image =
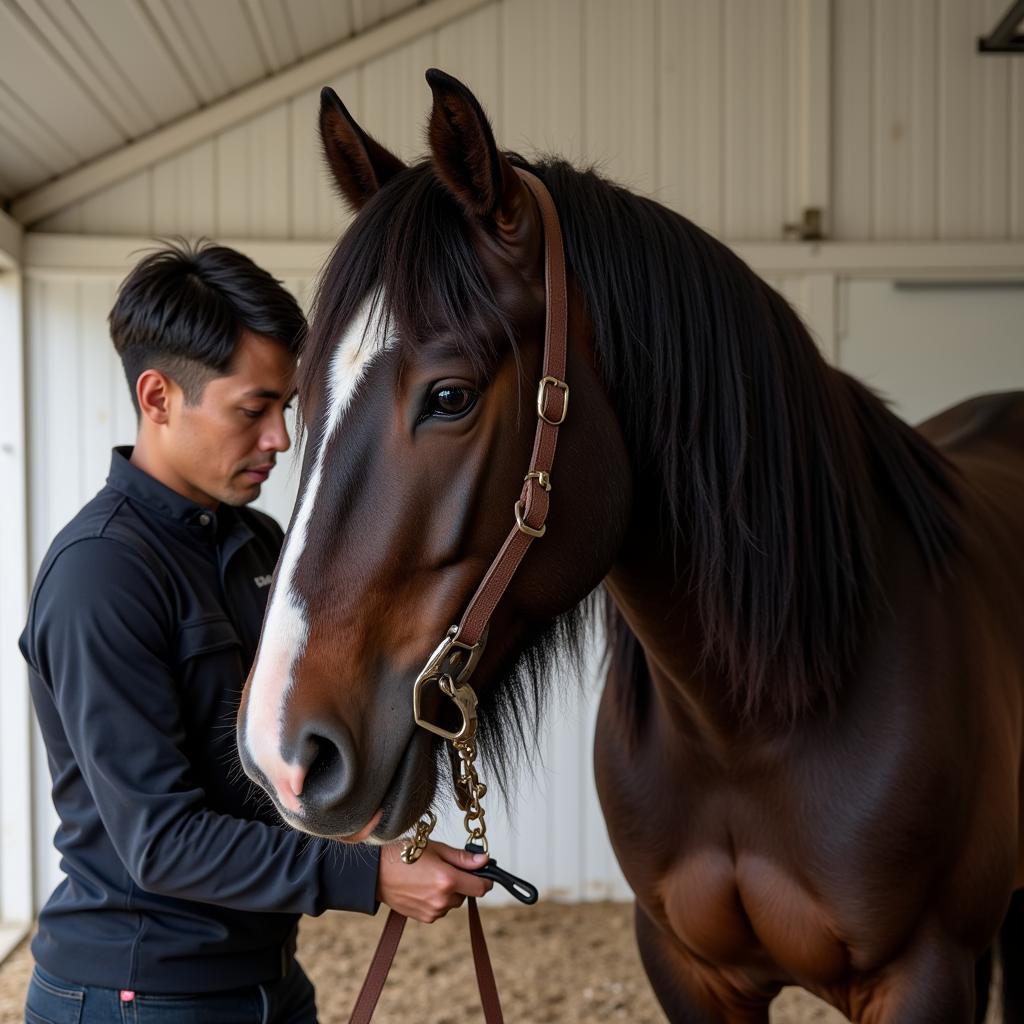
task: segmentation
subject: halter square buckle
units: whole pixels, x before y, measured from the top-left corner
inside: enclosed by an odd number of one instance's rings
[[[483,650],[486,640],[486,633],[476,645],[468,645],[457,640],[458,626],[452,626],[419,674],[413,686],[413,716],[416,724],[449,741],[462,740],[475,734],[477,697],[468,681]],[[435,684],[442,694],[454,702],[461,718],[461,726],[456,730],[450,730],[425,718],[422,705],[425,688]]]
[[[569,400],[569,388],[566,382],[549,375],[543,377],[539,383],[537,399],[537,408],[538,416],[545,422],[553,426],[560,426],[566,418]],[[548,417],[545,412],[547,395],[547,390],[550,386],[563,391],[563,403],[560,417],[556,420]]]

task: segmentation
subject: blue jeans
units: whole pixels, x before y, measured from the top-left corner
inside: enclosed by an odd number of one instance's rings
[[[317,1024],[314,986],[294,959],[288,974],[280,981],[223,992],[192,995],[182,994],[163,995],[125,992],[93,986],[83,986],[57,978],[36,966],[26,995],[25,1024]]]

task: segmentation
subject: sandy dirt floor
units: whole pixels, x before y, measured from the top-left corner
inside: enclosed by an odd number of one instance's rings
[[[631,906],[619,903],[561,904],[550,902],[531,907],[481,908],[506,1020],[511,1024],[585,1024],[622,1020],[631,1024],[664,1024],[642,970],[633,938]],[[380,1024],[462,1024],[481,1020],[464,909],[428,927],[410,921],[374,1020]],[[298,955],[317,986],[321,1024],[345,1024],[385,919],[382,911],[376,918],[331,913],[302,923]],[[0,968],[0,1023],[11,1024],[22,1020],[22,1001],[32,963],[25,943]],[[771,1024],[841,1024],[845,1018],[802,991],[785,990],[772,1006]]]

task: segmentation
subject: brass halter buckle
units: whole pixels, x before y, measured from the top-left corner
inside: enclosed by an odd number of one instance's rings
[[[458,625],[451,627],[445,637],[430,657],[414,683],[413,698],[413,711],[416,724],[439,736],[452,742],[475,738],[477,697],[467,682],[477,663],[486,643],[486,633],[476,645],[467,645],[457,640]],[[448,730],[424,717],[422,706],[423,693],[432,683],[455,703],[461,715],[462,724],[457,731]]]

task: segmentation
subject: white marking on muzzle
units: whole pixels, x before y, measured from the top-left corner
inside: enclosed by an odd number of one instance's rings
[[[310,473],[282,552],[276,585],[265,618],[260,646],[251,681],[242,739],[248,754],[292,810],[299,808],[286,781],[286,766],[280,753],[285,705],[293,680],[293,668],[305,650],[309,629],[304,601],[295,589],[295,572],[306,545],[308,527],[319,493],[326,453],[359,386],[373,360],[390,345],[383,335],[380,311],[368,297],[338,344],[330,362],[327,416]]]

